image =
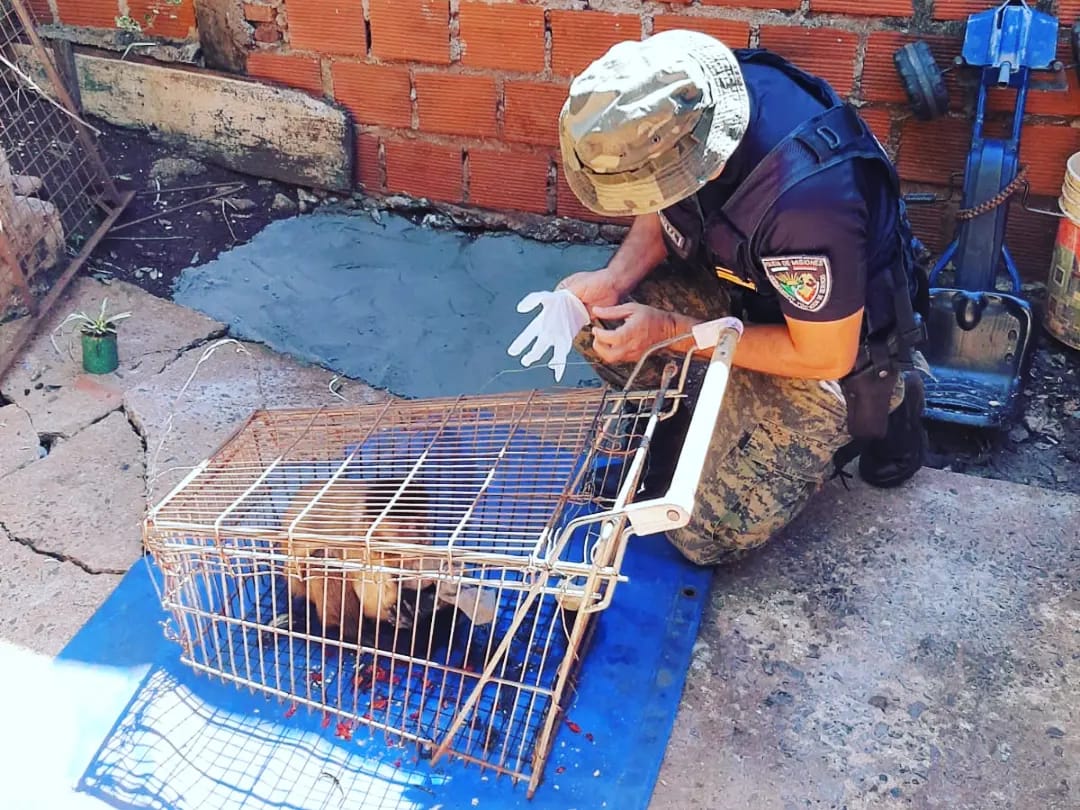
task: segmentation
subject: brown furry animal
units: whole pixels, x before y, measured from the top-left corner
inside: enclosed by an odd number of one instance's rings
[[[408,627],[412,623],[416,594],[401,593],[402,574],[335,567],[331,560],[355,561],[398,568],[420,568],[417,560],[400,552],[376,551],[363,540],[392,497],[402,489],[404,479],[359,480],[338,478],[323,492],[328,479],[315,480],[300,486],[282,517],[282,530],[293,532],[290,561],[286,565],[290,596],[310,600],[325,631],[355,641],[363,620],[384,621],[398,627]],[[431,545],[432,539],[428,497],[422,486],[410,482],[389,512],[378,522],[372,535],[372,544],[389,541]],[[288,541],[281,542],[281,551],[289,551]],[[417,591],[421,584],[415,580],[409,583]],[[308,506],[318,496],[318,502],[309,510]]]

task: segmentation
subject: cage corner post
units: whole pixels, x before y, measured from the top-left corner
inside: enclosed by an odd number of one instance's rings
[[[15,290],[27,300],[15,311],[27,311],[0,350],[0,375],[4,374],[108,231],[128,207],[136,192],[118,190],[100,151],[36,29],[34,19],[24,0],[0,0],[0,55],[5,56],[0,71],[0,184],[0,217],[8,227],[0,240],[0,262],[9,267]],[[36,81],[19,68],[20,55],[29,54],[42,71]],[[46,271],[59,271],[59,275],[49,283]]]

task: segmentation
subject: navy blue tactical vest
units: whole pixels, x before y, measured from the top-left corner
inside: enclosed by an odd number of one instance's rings
[[[916,244],[905,210],[898,177],[889,157],[851,105],[843,101],[826,83],[804,72],[776,54],[760,49],[740,49],[735,52],[740,62],[764,64],[778,69],[826,107],[779,142],[737,187],[719,210],[703,210],[696,194],[664,210],[666,244],[672,253],[693,264],[704,266],[723,281],[756,291],[741,297],[752,300],[759,296],[776,301],[776,294],[759,261],[759,226],[782,195],[799,183],[842,162],[858,160],[875,170],[881,181],[891,189],[898,206],[895,250],[879,251],[878,264],[868,268],[862,351],[855,370],[867,365],[911,368],[911,350],[925,337],[917,312],[925,316],[926,278],[916,259]]]

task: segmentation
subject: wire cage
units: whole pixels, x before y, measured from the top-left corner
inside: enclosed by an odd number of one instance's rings
[[[39,317],[48,311],[72,277],[132,197],[116,188],[103,162],[94,131],[80,116],[77,106],[77,81],[70,77],[66,83],[60,76],[74,77],[74,57],[63,43],[47,50],[36,32],[34,15],[24,0],[0,0],[0,325],[4,325],[4,342],[0,347],[0,373],[4,372],[21,344],[31,334]]]
[[[160,596],[183,662],[196,670],[285,700],[288,716],[300,708],[324,713],[324,725],[346,739],[362,727],[396,745],[414,744],[418,760],[456,757],[526,783],[533,797],[597,615],[612,602],[628,537],[687,524],[708,437],[717,418],[734,344],[732,330],[715,330],[703,347],[715,347],[669,491],[659,498],[637,500],[653,431],[681,406],[690,359],[667,362],[659,388],[641,391],[601,388],[404,401],[354,407],[259,410],[151,511],[145,523],[145,544],[161,572]]]

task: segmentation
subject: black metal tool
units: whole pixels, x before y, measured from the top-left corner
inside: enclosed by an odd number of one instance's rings
[[[1052,16],[1031,9],[1024,0],[1009,0],[994,8],[968,16],[962,52],[956,65],[979,69],[979,88],[971,145],[965,166],[962,203],[955,237],[935,264],[930,277],[930,310],[927,322],[929,341],[924,353],[934,377],[926,386],[926,416],[933,420],[985,427],[1003,427],[1018,414],[1021,382],[1030,365],[1036,321],[1030,304],[1022,298],[1019,272],[1004,241],[1009,199],[1026,186],[1025,170],[1018,164],[1025,103],[1034,71],[1048,71],[1062,76],[1065,67],[1056,60],[1058,21]],[[917,116],[925,120],[945,113],[949,96],[928,47],[902,48],[894,57]],[[990,90],[1016,90],[1012,127],[1005,137],[990,137],[983,131]],[[914,194],[905,198],[910,203],[935,201],[934,195]],[[952,286],[940,286],[941,275],[949,267],[952,271]],[[1008,276],[1005,290],[998,285],[1002,270]]]

